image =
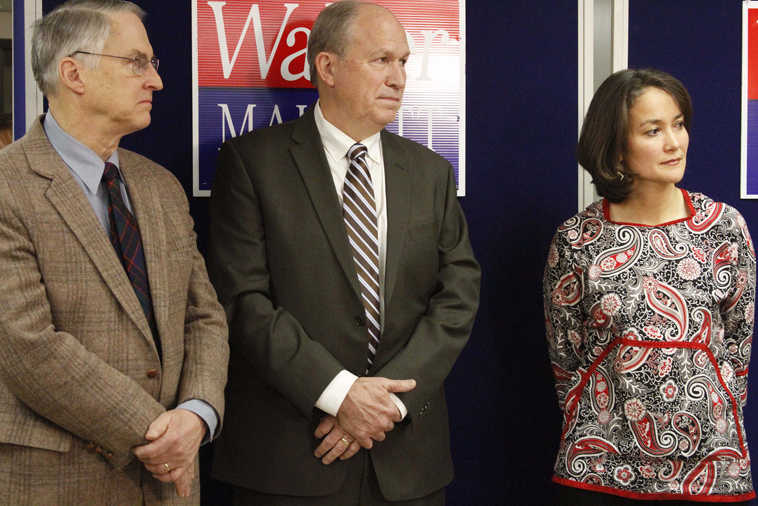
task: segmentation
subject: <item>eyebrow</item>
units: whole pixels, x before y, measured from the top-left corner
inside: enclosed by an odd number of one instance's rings
[[[639,126],[643,126],[647,124],[658,124],[665,123],[665,120],[655,118],[653,119],[649,119],[644,121],[639,124]],[[680,113],[671,120],[674,121],[684,117],[684,113]]]
[[[128,54],[133,58],[142,56],[148,60],[150,60],[152,57],[142,51],[137,49],[132,49]],[[155,56],[154,54],[153,57]]]
[[[398,54],[389,49],[380,48],[370,54],[370,57],[373,58],[384,56],[392,57],[400,59],[403,58],[407,58],[411,53],[409,49],[409,51]]]

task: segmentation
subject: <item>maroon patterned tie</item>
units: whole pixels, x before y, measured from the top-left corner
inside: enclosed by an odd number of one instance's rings
[[[146,266],[139,228],[135,218],[126,206],[122,198],[119,182],[120,178],[117,167],[113,163],[106,162],[102,180],[107,188],[108,197],[109,238],[125,270],[147,319],[154,337],[159,354],[162,353],[152,308],[152,304],[147,275]]]

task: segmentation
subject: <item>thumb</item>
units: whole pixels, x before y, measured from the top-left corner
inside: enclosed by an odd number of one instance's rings
[[[166,412],[157,417],[150,425],[146,434],[145,435],[145,439],[152,441],[157,439],[163,435],[167,430],[171,419],[171,415],[167,412]]]
[[[413,390],[416,386],[416,381],[413,379],[407,379],[403,380],[389,380],[386,386],[387,391],[392,392],[407,392]]]

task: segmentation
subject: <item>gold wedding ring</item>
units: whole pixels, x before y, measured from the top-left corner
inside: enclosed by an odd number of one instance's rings
[[[164,463],[163,466],[165,470],[166,473],[169,473],[171,471],[170,466],[166,463]]]
[[[341,441],[345,443],[345,444],[349,446],[351,443],[351,441],[345,436],[344,435],[341,439]]]

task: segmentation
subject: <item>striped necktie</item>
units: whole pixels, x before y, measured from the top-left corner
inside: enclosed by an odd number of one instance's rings
[[[349,166],[343,187],[343,215],[348,239],[350,244],[361,289],[361,298],[367,321],[368,339],[367,372],[373,364],[380,338],[381,328],[380,322],[378,222],[373,188],[366,161],[367,147],[357,142],[348,151]]]

